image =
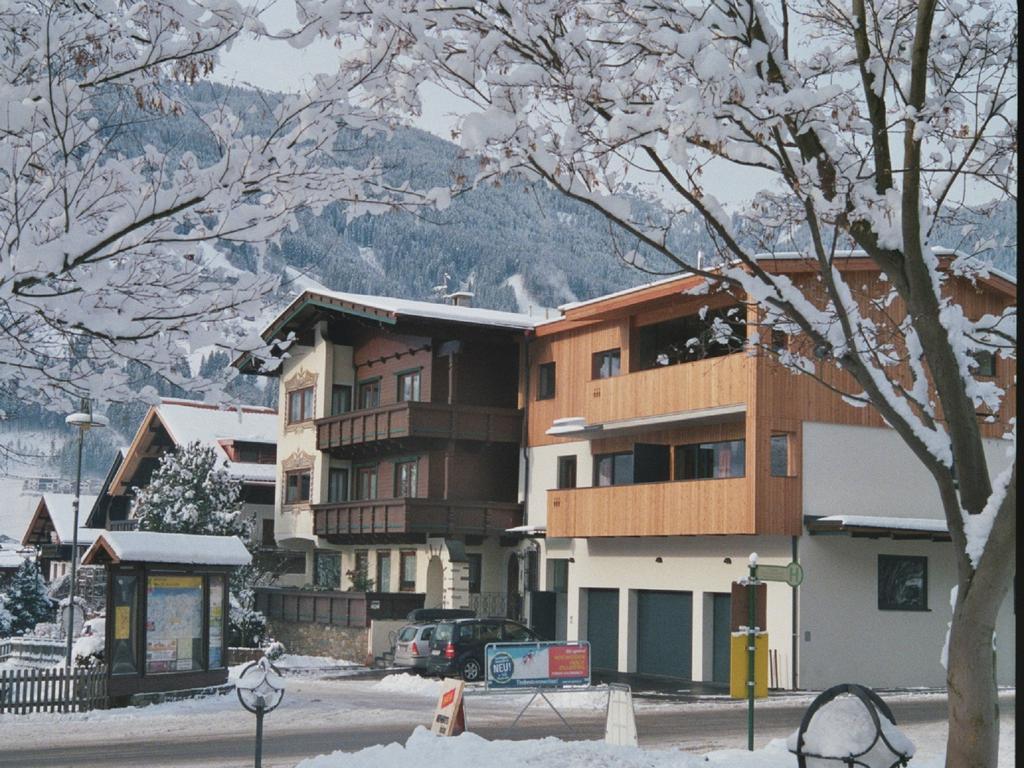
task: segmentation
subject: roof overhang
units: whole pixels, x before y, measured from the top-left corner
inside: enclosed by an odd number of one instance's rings
[[[565,437],[576,437],[589,440],[646,432],[652,429],[740,421],[745,417],[748,406],[744,403],[735,404],[702,409],[698,409],[590,424],[586,423],[583,418],[570,418],[556,419],[546,432],[548,436]]]
[[[842,534],[860,538],[890,538],[900,540],[925,540],[947,542],[951,540],[946,522],[939,519],[849,515],[813,516],[804,516],[804,524],[811,535],[829,535]]]

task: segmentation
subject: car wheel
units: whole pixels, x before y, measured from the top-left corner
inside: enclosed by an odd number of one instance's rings
[[[476,659],[470,658],[463,663],[461,673],[462,679],[466,682],[474,682],[480,679],[482,671],[480,663]]]

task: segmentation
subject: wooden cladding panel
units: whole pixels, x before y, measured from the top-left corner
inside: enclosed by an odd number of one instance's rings
[[[747,403],[752,393],[754,358],[742,353],[620,375],[606,379],[591,380],[591,354],[611,347],[602,336],[598,340],[582,341],[564,348],[566,355],[556,357],[556,397],[550,400],[535,400],[537,362],[531,366],[531,401],[529,411],[529,445],[552,444],[561,440],[544,434],[556,418],[581,415],[589,424],[721,406]],[[628,350],[623,349],[621,368],[628,371]],[[536,361],[542,362],[547,358],[538,356]]]
[[[756,530],[748,478],[729,478],[570,489],[548,491],[548,537],[585,537],[738,534],[771,533]]]

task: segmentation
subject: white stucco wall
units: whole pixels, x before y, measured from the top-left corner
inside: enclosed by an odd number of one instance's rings
[[[803,511],[805,515],[822,516],[841,514],[895,517],[943,517],[934,481],[896,432],[890,429],[805,422],[803,426]],[[985,440],[986,453],[993,478],[1008,462],[1007,441]]]
[[[711,680],[711,636],[710,594],[730,592],[732,582],[747,576],[747,559],[751,552],[757,552],[762,564],[784,565],[790,562],[792,541],[789,537],[708,536],[702,537],[625,538],[613,539],[576,539],[567,547],[560,541],[553,541],[546,552],[548,557],[571,557],[575,560],[569,566],[567,639],[586,639],[586,588],[610,588],[619,590],[619,672],[636,672],[636,591],[641,590],[690,591],[693,599],[692,672],[694,680]],[[783,583],[770,583],[768,587],[767,624],[770,649],[778,653],[780,676],[784,686],[789,688],[791,679],[792,617],[793,590]]]
[[[593,470],[593,460],[590,441],[576,441],[554,445],[539,446],[528,449],[529,463],[529,480],[526,497],[526,524],[537,526],[547,526],[547,491],[557,487],[558,457],[573,455],[577,456],[577,487],[588,487],[592,486]],[[520,471],[525,471],[522,465]]]
[[[875,687],[916,686],[945,686],[945,671],[939,661],[950,616],[949,593],[955,582],[955,566],[950,543],[859,539],[846,536],[803,536],[800,541],[800,560],[806,576],[800,591],[800,685],[804,688],[821,689],[841,682],[853,682]],[[878,554],[927,556],[928,611],[878,610]],[[1015,676],[1015,623],[1012,608],[1012,596],[1008,596],[999,615],[997,626],[997,672],[1000,683],[1013,684]]]

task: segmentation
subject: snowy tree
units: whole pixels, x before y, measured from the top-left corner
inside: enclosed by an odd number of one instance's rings
[[[234,271],[213,244],[250,246],[255,257],[294,223],[297,210],[320,211],[326,202],[345,200],[349,217],[397,206],[435,206],[445,198],[386,186],[375,162],[351,168],[333,144],[339,125],[369,132],[385,126],[349,98],[354,84],[322,80],[299,94],[234,103],[227,95],[197,117],[214,148],[203,158],[184,146],[126,148],[123,139],[135,124],[190,111],[180,86],[208,79],[221,52],[242,36],[270,36],[257,13],[237,0],[93,0],[84,4],[56,0],[11,0],[0,5],[0,310],[0,390],[13,397],[66,409],[84,395],[100,401],[134,398],[126,382],[125,361],[134,361],[184,387],[219,392],[211,383],[196,382],[173,369],[180,352],[211,346],[236,350],[260,346],[253,327],[236,321],[254,318],[276,282],[267,275]],[[275,32],[294,45],[304,45],[317,34],[316,29]]]
[[[485,155],[476,184],[512,171],[527,173],[600,212],[620,228],[625,250],[641,244],[744,301],[756,301],[760,329],[744,341],[757,346],[774,329],[800,341],[777,348],[778,361],[799,374],[819,377],[856,404],[869,405],[894,429],[934,479],[953,541],[958,585],[948,651],[950,730],[946,759],[950,766],[994,766],[998,748],[997,705],[992,648],[994,622],[1015,570],[1016,462],[1000,473],[990,472],[977,411],[989,413],[1015,444],[1006,391],[978,374],[979,356],[1016,356],[1016,307],[1009,301],[990,311],[953,302],[953,287],[987,279],[987,266],[975,257],[990,246],[963,233],[962,252],[943,252],[933,233],[981,205],[1003,205],[1016,198],[1017,12],[1011,3],[920,0],[780,0],[711,0],[705,3],[482,0],[468,3],[439,0],[301,2],[307,26],[342,38],[341,73],[362,76],[366,102],[379,111],[420,112],[421,84],[448,89],[465,105],[460,131],[463,148]],[[719,253],[715,270],[668,236],[675,217],[700,213]],[[707,180],[731,176],[750,189],[751,204],[736,220],[726,213]],[[793,259],[814,278],[800,286],[757,253],[788,249],[794,241],[803,245]],[[882,296],[866,294],[842,267],[851,252],[868,261],[885,286]],[[637,196],[660,203],[658,208],[635,205]],[[393,52],[385,62],[374,57],[384,47]]]
[[[251,539],[251,522],[242,518],[241,481],[230,474],[226,467],[227,462],[219,459],[214,447],[193,443],[165,454],[161,459],[148,484],[135,492],[132,514],[138,521],[139,530],[210,535],[239,536],[245,543]]]
[[[266,632],[266,620],[255,608],[255,586],[274,578],[273,563],[260,556],[253,538],[253,521],[242,515],[241,481],[229,473],[213,447],[192,443],[164,455],[147,485],[136,492],[132,514],[137,519],[139,530],[206,535],[238,536],[255,556],[252,564],[233,570],[230,582],[230,598],[229,627],[231,642],[246,646],[259,644]]]
[[[0,605],[0,624],[2,624],[4,611],[12,617],[8,632],[13,635],[21,635],[33,629],[37,623],[51,620],[53,613],[53,602],[47,595],[47,587],[35,561],[25,560],[14,573]]]
[[[6,598],[4,594],[0,592],[0,637],[9,637],[12,633],[12,628],[14,621],[14,617],[6,608]]]

